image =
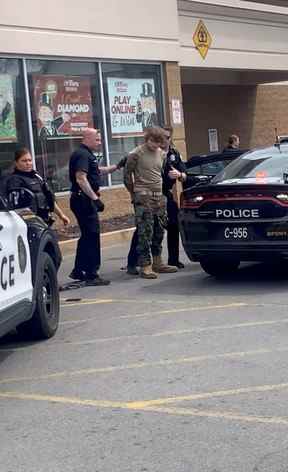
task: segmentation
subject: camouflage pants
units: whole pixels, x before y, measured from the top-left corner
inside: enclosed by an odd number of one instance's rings
[[[135,220],[138,232],[138,243],[137,247],[138,259],[138,264],[142,267],[152,264],[151,256],[157,256],[161,255],[162,249],[162,243],[164,235],[164,230],[167,224],[166,205],[166,200],[164,196],[155,197],[144,195],[136,195],[134,200]]]

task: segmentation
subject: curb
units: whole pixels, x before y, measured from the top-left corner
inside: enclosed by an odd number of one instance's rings
[[[126,229],[114,231],[105,233],[101,233],[100,237],[101,241],[101,248],[107,248],[116,245],[121,245],[121,244],[131,240],[135,227]],[[69,240],[59,242],[60,250],[63,257],[75,254],[78,238],[74,238]]]

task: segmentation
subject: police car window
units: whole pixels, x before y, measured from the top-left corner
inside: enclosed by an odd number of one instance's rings
[[[233,179],[242,180],[268,178],[276,178],[280,181],[283,180],[283,172],[288,169],[288,148],[280,149],[277,147],[269,148],[269,149],[250,152],[238,158],[227,166],[224,170],[213,179],[213,183],[218,183],[224,181]]]
[[[200,175],[201,173],[201,167],[200,165],[196,165],[196,166],[188,168],[186,172],[189,175]]]
[[[201,165],[201,174],[206,175],[215,175],[222,171],[224,169],[227,164],[227,162],[223,161],[218,161],[216,162],[206,163]]]

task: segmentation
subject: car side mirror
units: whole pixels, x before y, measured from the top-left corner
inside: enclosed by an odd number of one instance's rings
[[[38,203],[36,195],[28,189],[22,187],[18,187],[11,190],[7,193],[7,198],[8,202],[9,210],[17,210],[22,209],[29,208],[32,212],[37,213],[38,207]]]
[[[198,182],[197,183],[201,184],[205,184],[210,182],[214,176],[208,175],[198,175],[197,178]]]
[[[185,188],[188,188],[196,186],[208,184],[212,179],[212,177],[211,176],[201,175],[192,175],[188,173],[187,174],[188,178],[184,185]]]

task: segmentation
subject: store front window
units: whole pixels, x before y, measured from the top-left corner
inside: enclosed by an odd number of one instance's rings
[[[68,166],[71,154],[80,144],[83,131],[86,127],[99,128],[103,136],[98,68],[96,63],[47,60],[33,59],[27,61],[27,67],[30,95],[34,141],[36,165],[37,169],[45,177],[56,192],[66,191],[70,189]],[[100,165],[106,165],[106,158],[102,150],[97,154]],[[102,183],[107,186],[107,179]]]
[[[155,65],[102,63],[102,68],[107,129],[107,133],[110,165],[118,162],[121,157],[129,152],[138,145],[143,143],[143,136],[145,128],[163,123],[163,109],[161,89],[161,71],[160,66]],[[112,184],[123,184],[123,179],[121,174],[115,172],[112,176]]]
[[[96,154],[101,166],[116,163],[136,146],[143,143],[143,137],[145,128],[163,123],[163,110],[161,80],[161,66],[149,64],[105,63],[57,60],[26,59],[26,67],[22,59],[0,58],[0,170],[3,176],[12,171],[15,151],[18,146],[30,147],[33,134],[33,139],[36,168],[48,181],[55,192],[64,192],[70,190],[69,174],[68,170],[70,155],[80,145],[84,129],[88,127],[99,128],[102,134],[102,149]],[[119,172],[114,172],[110,179],[103,177],[102,186],[123,184],[123,175]],[[30,97],[28,98],[24,83],[28,84]],[[100,70],[102,74],[103,92],[99,74]],[[31,113],[32,129],[27,114]],[[26,109],[30,98],[30,111]],[[104,108],[106,121],[101,114]],[[23,74],[27,69],[27,79]]]
[[[13,170],[14,154],[16,147],[23,146],[29,147],[27,122],[26,115],[24,80],[20,61],[16,59],[4,58],[0,58],[0,172],[3,177],[8,174]]]

